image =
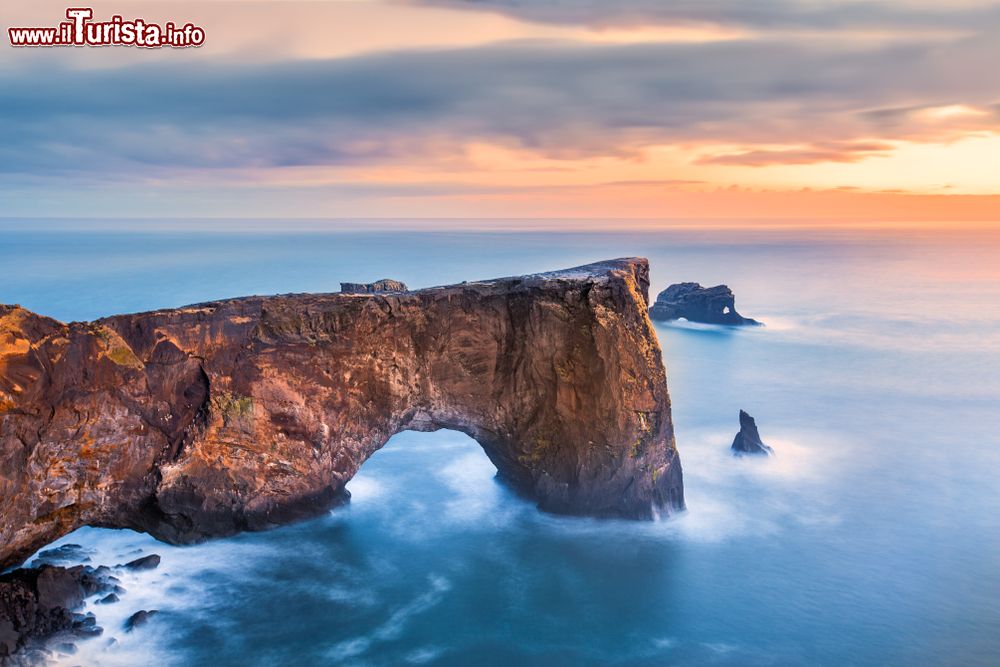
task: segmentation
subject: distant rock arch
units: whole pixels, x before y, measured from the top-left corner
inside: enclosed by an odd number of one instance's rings
[[[674,320],[683,318],[691,322],[738,326],[748,325],[755,326],[762,325],[756,320],[744,317],[736,311],[734,294],[728,286],[720,285],[706,288],[697,283],[688,282],[671,285],[660,293],[650,310],[650,317],[654,320]]]

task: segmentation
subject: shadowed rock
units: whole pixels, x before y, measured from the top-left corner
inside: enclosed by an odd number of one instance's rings
[[[144,625],[154,616],[158,614],[158,610],[141,610],[131,615],[124,623],[124,627],[127,632],[131,632],[135,629]]]
[[[149,570],[157,568],[161,561],[161,557],[156,554],[151,554],[126,563],[123,567],[133,570]]]
[[[740,430],[734,439],[731,449],[734,454],[741,455],[769,455],[773,454],[773,449],[762,442],[754,418],[744,411],[740,410],[739,418],[740,424]]]
[[[68,563],[83,563],[91,561],[89,555],[90,551],[78,544],[64,544],[59,547],[40,552],[32,564],[35,566],[46,564],[56,565]]]
[[[67,325],[14,306],[0,306],[0,566],[17,563],[52,540],[84,525],[133,528],[177,544],[249,530],[260,530],[318,513],[347,497],[345,486],[362,464],[394,434],[404,430],[458,429],[477,440],[507,483],[551,512],[643,518],[683,508],[682,474],[675,446],[665,372],[657,339],[648,317],[648,263],[642,259],[622,259],[561,271],[404,292],[365,294],[310,294],[241,298]]]
[[[341,293],[350,294],[366,294],[396,292],[404,292],[408,291],[406,285],[399,281],[391,279],[382,279],[375,282],[366,284],[358,283],[341,283]]]
[[[73,655],[78,652],[78,648],[74,643],[70,642],[61,642],[52,647],[57,651],[62,654],[67,655]]]
[[[683,319],[693,322],[726,325],[761,325],[759,321],[741,316],[735,309],[734,294],[728,286],[722,285],[706,288],[697,283],[679,283],[670,286],[659,294],[655,303],[650,310],[650,318],[661,321]]]
[[[63,631],[71,631],[78,636],[93,636],[101,632],[92,615],[83,616],[73,612],[81,607],[86,597],[107,592],[111,587],[107,568],[92,568],[87,566],[63,567],[44,565],[38,568],[17,569],[0,576],[0,661],[22,649],[30,643]]]

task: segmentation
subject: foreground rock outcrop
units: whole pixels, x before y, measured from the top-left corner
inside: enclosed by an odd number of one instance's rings
[[[697,283],[688,282],[671,285],[659,294],[655,303],[650,310],[650,317],[655,320],[674,320],[682,318],[692,322],[726,325],[762,325],[756,320],[742,316],[735,310],[735,298],[731,289],[726,285],[722,285],[706,288]]]
[[[6,658],[24,649],[36,641],[61,632],[68,632],[78,637],[91,637],[102,633],[92,615],[85,616],[75,612],[83,606],[85,598],[109,592],[114,589],[116,580],[108,567],[93,568],[80,565],[68,568],[49,565],[15,570],[0,576],[0,665],[6,664]]]
[[[734,454],[741,455],[762,455],[767,456],[773,454],[773,449],[761,441],[761,439],[754,418],[741,409],[739,414],[740,430],[735,437],[730,449]]]
[[[268,527],[314,514],[346,498],[345,486],[365,460],[399,430],[456,429],[478,440],[506,482],[551,512],[643,518],[683,508],[682,472],[675,445],[665,373],[656,337],[648,318],[648,265],[644,259],[622,259],[561,271],[398,293],[292,295],[241,298],[67,325],[16,306],[0,306],[0,566],[15,564],[54,539],[84,525],[134,528],[175,544]]]

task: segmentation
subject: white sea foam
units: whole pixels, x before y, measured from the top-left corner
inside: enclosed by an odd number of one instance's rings
[[[663,321],[657,321],[655,326],[670,329],[678,329],[695,331],[738,334],[736,333],[761,331],[762,327],[729,325],[695,322],[682,318],[677,320]]]
[[[92,565],[117,565],[154,552],[161,556],[161,565],[151,570],[115,569],[114,575],[119,578],[125,591],[118,603],[99,605],[96,597],[88,599],[82,612],[93,612],[104,632],[99,638],[75,641],[78,650],[75,654],[54,656],[52,665],[85,665],[99,667],[131,667],[144,664],[170,665],[182,662],[170,649],[170,638],[157,631],[157,627],[169,614],[194,616],[201,613],[203,586],[199,581],[217,574],[239,572],[242,565],[253,559],[275,557],[275,547],[265,544],[237,543],[231,540],[217,540],[193,548],[177,547],[159,542],[149,536],[128,530],[82,528],[58,540],[46,549],[74,542],[89,550]],[[125,632],[124,625],[129,616],[140,610],[156,610],[163,615],[130,632]]]
[[[406,654],[405,659],[407,663],[414,664],[425,664],[437,659],[443,655],[445,651],[443,648],[435,646],[427,646],[418,648]]]
[[[458,523],[467,523],[481,520],[500,511],[506,493],[495,483],[496,468],[482,453],[473,451],[458,457],[438,472],[438,476],[455,495],[445,503],[445,512],[450,521]]]
[[[822,486],[836,482],[838,468],[844,463],[840,454],[845,448],[823,433],[801,433],[768,435],[765,441],[775,449],[775,454],[769,457],[733,456],[729,449],[732,433],[715,430],[679,434],[685,479],[686,512],[664,524],[666,531],[697,542],[712,542],[748,535],[771,535],[790,525],[801,524],[835,523],[838,519],[835,506],[821,490]]]
[[[625,536],[625,544],[636,539],[711,543],[747,536],[770,536],[795,525],[816,525],[838,521],[834,506],[822,502],[822,485],[833,483],[842,464],[843,445],[820,433],[768,431],[764,439],[775,448],[775,457],[733,457],[728,450],[732,434],[719,428],[678,432],[684,464],[688,512],[661,522],[636,522],[564,517],[541,513],[494,481],[495,468],[470,437],[456,433],[406,434],[396,451],[436,450],[447,462],[415,475],[411,467],[397,463],[362,471],[348,486],[354,496],[350,507],[334,511],[325,526],[350,528],[360,521],[414,543],[438,539],[456,530],[508,529],[516,522],[533,525],[551,534]],[[219,540],[189,548],[175,548],[134,532],[82,529],[50,546],[76,541],[92,551],[92,564],[122,563],[147,553],[160,553],[164,560],[157,570],[120,573],[127,592],[118,604],[89,606],[106,632],[100,639],[79,642],[79,653],[55,657],[55,665],[98,665],[171,664],[177,653],[156,630],[156,619],[131,633],[123,632],[124,619],[139,609],[159,609],[167,621],[172,613],[190,618],[207,614],[202,581],[214,577],[236,577],[264,559],[281,559],[287,546],[275,540]],[[336,579],[325,584],[324,597],[333,603],[371,610],[383,600],[370,581],[398,577],[398,565],[389,555],[367,554],[362,565],[332,560],[323,540],[296,544],[296,554],[338,572]],[[344,638],[327,650],[329,660],[356,663],[378,656],[378,646],[398,640],[411,620],[437,606],[452,587],[448,578],[436,574],[428,579],[428,588],[409,601],[390,610],[385,618],[363,635]],[[397,657],[414,665],[434,660],[444,648],[428,646]],[[438,489],[438,499],[406,490],[416,479]],[[240,627],[219,627],[227,618],[205,617],[221,634],[240,633]],[[660,652],[676,647],[676,639],[654,639],[651,649]],[[301,583],[303,594],[315,594],[315,582],[308,578]]]
[[[346,486],[347,490],[351,493],[351,502],[354,503],[371,501],[378,498],[386,493],[388,483],[384,480],[377,479],[371,476],[359,475],[352,479]]]
[[[388,618],[366,635],[352,638],[339,642],[328,652],[328,657],[340,660],[361,655],[376,645],[398,639],[410,619],[425,612],[440,603],[444,596],[451,588],[450,582],[444,577],[432,574],[429,578],[429,588],[407,603],[393,611]]]
[[[724,655],[732,653],[740,648],[734,644],[725,642],[709,642],[701,644],[706,648],[713,653]]]

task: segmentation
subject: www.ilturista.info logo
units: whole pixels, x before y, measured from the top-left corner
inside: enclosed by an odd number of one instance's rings
[[[201,46],[205,40],[205,31],[201,27],[188,23],[180,27],[169,21],[163,26],[140,19],[124,20],[122,16],[116,14],[108,21],[93,21],[93,8],[67,8],[66,13],[67,21],[62,22],[56,27],[8,27],[9,40],[14,47],[95,46],[134,46],[150,48],[170,47],[179,48]]]

